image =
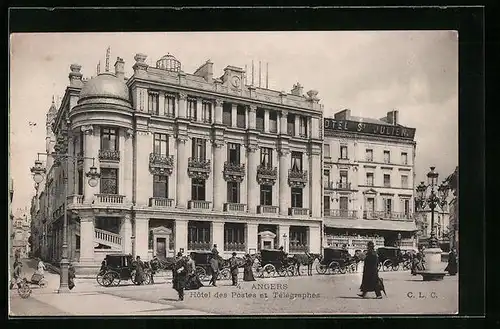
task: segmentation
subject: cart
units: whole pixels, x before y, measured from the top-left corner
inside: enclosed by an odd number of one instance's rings
[[[138,285],[142,283],[135,281],[135,277],[137,264],[133,259],[132,255],[115,254],[113,255],[107,255],[105,259],[105,266],[98,274],[96,279],[99,284],[106,287],[117,286],[123,281],[131,280],[134,284]],[[144,267],[144,275],[142,284],[149,284],[151,275],[151,269],[147,266]]]
[[[280,276],[293,276],[295,273],[295,265],[293,259],[290,257],[283,257],[283,251],[279,250],[260,250],[260,257],[256,257],[254,271],[257,277],[261,278],[268,277],[273,277],[277,274]]]
[[[379,261],[378,268],[379,270],[388,271],[393,270],[391,271],[396,271],[399,269],[400,263],[404,263],[403,255],[400,248],[396,247],[391,247],[385,246],[387,247],[381,247],[377,249],[377,252]]]
[[[42,288],[46,287],[46,282],[43,277],[44,276],[39,273],[35,272],[32,276],[30,280],[28,280],[25,278],[22,279],[17,282],[17,290],[20,297],[24,299],[30,297],[33,288]]]
[[[348,272],[356,272],[356,259],[350,255],[348,251],[344,249],[332,248],[324,248],[323,255],[319,262],[316,266],[316,270],[318,274],[334,274],[339,273],[344,274]]]

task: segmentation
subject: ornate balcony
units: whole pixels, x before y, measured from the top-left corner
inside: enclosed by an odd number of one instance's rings
[[[119,162],[120,160],[120,152],[117,150],[101,150],[103,149],[99,150],[98,156],[100,161],[106,161]]]
[[[288,183],[290,187],[296,187],[301,188],[305,187],[308,181],[307,172],[308,171],[298,170],[294,170],[290,169],[288,173]]]
[[[292,216],[309,216],[309,209],[307,208],[302,208],[293,207],[289,208],[289,215]]]
[[[240,183],[243,181],[245,174],[245,164],[239,164],[235,163],[225,162],[224,165],[224,169],[223,176],[224,174],[224,179],[229,182],[236,182]]]
[[[188,174],[190,178],[207,180],[209,176],[211,169],[211,164],[210,160],[197,158],[189,158],[188,161]]]
[[[337,183],[336,181],[336,189],[341,190],[351,190],[351,182],[342,181],[338,181]]]
[[[163,198],[157,197],[153,197],[149,199],[149,206],[152,207],[172,207],[173,205],[173,199]]]
[[[324,214],[325,217],[335,218],[339,218],[356,219],[357,217],[357,211],[355,210],[334,209],[325,209]]]
[[[204,210],[210,210],[210,201],[195,200],[192,200],[188,201],[188,207],[189,209]]]
[[[266,166],[264,165],[259,165],[257,168],[257,180],[260,186],[261,185],[274,185],[277,179],[277,167]]]
[[[149,160],[149,169],[152,174],[157,175],[166,175],[170,176],[172,173],[174,165],[173,156],[171,155],[165,155],[150,153]]]
[[[100,203],[119,204],[123,204],[124,202],[125,196],[116,194],[95,194],[96,199],[95,200],[96,203]]]
[[[324,185],[324,189],[328,190],[332,190],[336,189],[336,183],[332,181],[331,181],[326,182],[325,180]]]
[[[224,251],[246,251],[246,244],[242,242],[241,243],[235,242],[224,243]]]
[[[189,242],[188,245],[188,250],[210,250],[211,245],[210,242]]]
[[[224,211],[227,212],[245,212],[246,210],[246,204],[234,203],[225,203],[224,206]]]
[[[391,220],[395,220],[408,221],[412,220],[412,214],[406,213],[396,212],[374,211],[364,211],[363,214],[363,218],[366,219],[372,219]]]
[[[258,213],[261,214],[277,214],[278,212],[278,208],[277,206],[267,205],[258,205],[257,210]]]

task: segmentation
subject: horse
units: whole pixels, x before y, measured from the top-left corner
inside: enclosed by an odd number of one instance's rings
[[[312,276],[312,267],[316,259],[320,260],[321,256],[320,254],[315,254],[306,252],[303,254],[295,254],[295,255],[291,257],[293,262],[296,267],[297,275],[301,276],[300,275],[300,266],[303,265],[307,265],[307,274],[308,276]]]

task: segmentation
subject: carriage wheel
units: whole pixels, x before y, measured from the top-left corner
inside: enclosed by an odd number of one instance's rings
[[[394,271],[398,271],[399,269],[399,264],[396,264],[392,266],[392,270]]]
[[[263,267],[262,271],[263,277],[274,277],[276,273],[276,268],[271,264],[267,264]]]
[[[286,270],[288,276],[295,276],[296,274],[295,267],[294,265],[290,265],[289,267],[288,265],[287,272]]]
[[[17,290],[18,290],[18,294],[19,294],[21,298],[25,299],[29,297],[30,297],[32,291],[30,287],[29,283],[25,282],[21,282],[23,283],[20,283]]]
[[[355,273],[357,272],[356,269],[356,265],[354,262],[352,265],[351,263],[348,267],[348,271],[351,273]]]
[[[342,274],[346,274],[348,269],[348,266],[346,265],[339,267],[339,272]]]
[[[208,279],[207,273],[206,272],[204,268],[200,266],[196,266],[196,274],[200,280],[200,281],[204,281]]]
[[[403,269],[406,270],[410,270],[411,268],[411,262],[409,261],[405,261],[403,264]]]
[[[120,277],[117,272],[111,271],[105,274],[102,279],[103,285],[103,286],[108,287],[112,286],[113,285],[118,285],[120,282]],[[114,284],[114,282],[119,282],[116,284]]]
[[[218,278],[216,279],[221,280],[229,280],[231,278],[231,274],[228,268],[223,268],[220,272],[219,270]]]
[[[338,272],[340,272],[340,264],[338,262],[334,261],[332,261],[328,266],[329,274],[334,274]]]
[[[97,283],[102,286],[104,285],[102,280],[104,275],[105,275],[106,272],[105,271],[101,271],[97,274],[96,279]]]
[[[151,270],[147,269],[144,271],[143,284],[149,285],[147,284],[151,284]]]
[[[319,262],[316,266],[316,270],[318,274],[325,274],[327,272],[328,268],[327,266],[320,263]]]
[[[377,266],[378,270],[380,271],[382,268],[382,263],[379,262]]]
[[[393,265],[392,261],[388,259],[384,261],[382,265],[383,271],[388,271],[392,269]]]

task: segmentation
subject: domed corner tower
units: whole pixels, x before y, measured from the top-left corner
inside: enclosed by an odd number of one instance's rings
[[[168,71],[175,72],[180,72],[181,70],[181,62],[178,60],[172,55],[168,53],[167,54],[167,55],[162,56],[156,63],[156,68]]]

